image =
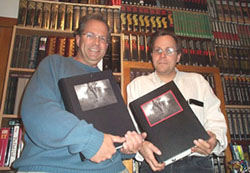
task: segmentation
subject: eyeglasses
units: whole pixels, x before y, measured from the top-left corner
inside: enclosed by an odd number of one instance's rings
[[[160,49],[162,48],[157,48],[153,49],[153,52],[152,53],[156,55],[161,55],[164,51],[167,56],[173,56],[175,52],[179,51],[174,49],[175,48],[168,47],[164,50]]]
[[[98,38],[100,42],[104,44],[105,42],[105,45],[108,41],[108,39],[104,36],[99,36],[91,32],[89,32],[81,34],[84,35],[86,38],[87,39],[91,41],[94,41]]]

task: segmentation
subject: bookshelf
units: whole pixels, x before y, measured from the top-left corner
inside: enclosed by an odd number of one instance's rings
[[[131,79],[131,71],[136,70],[150,72],[153,68],[150,62],[149,46],[147,42],[152,34],[156,29],[166,29],[174,31],[182,40],[183,48],[183,53],[182,60],[178,66],[179,70],[189,71],[212,75],[214,79],[216,94],[220,98],[222,111],[230,128],[230,122],[227,117],[227,110],[245,110],[249,116],[250,102],[240,104],[239,100],[234,100],[234,104],[229,104],[223,76],[229,77],[234,79],[240,77],[244,80],[244,85],[247,84],[249,89],[250,54],[249,43],[250,23],[250,3],[245,0],[209,0],[206,2],[201,0],[187,3],[183,0],[176,1],[170,0],[146,0],[142,1],[136,0],[123,0],[119,3],[113,4],[110,1],[66,0],[58,2],[53,1],[27,0],[20,0],[19,14],[24,17],[18,17],[18,25],[14,26],[6,71],[0,110],[0,121],[1,127],[5,126],[10,118],[20,118],[20,116],[11,112],[6,114],[5,107],[11,75],[18,76],[31,76],[35,70],[36,65],[29,68],[20,65],[12,66],[16,35],[27,36],[35,35],[49,37],[73,37],[73,30],[78,26],[77,20],[81,16],[97,11],[105,12],[110,18],[107,22],[112,25],[114,42],[118,41],[120,49],[119,69],[112,67],[112,51],[109,50],[104,61],[109,62],[104,69],[113,69],[114,74],[120,85],[122,93],[126,101],[126,87]],[[47,16],[54,15],[58,11],[46,11],[45,6],[55,7],[60,6],[61,11],[65,11],[65,17],[61,20],[59,10],[57,20],[50,20],[51,18],[40,18],[36,16],[42,15],[37,9],[41,9]],[[249,152],[249,138],[246,140],[233,139],[229,128],[228,137],[228,141],[233,143],[242,145]],[[230,172],[227,168],[227,163],[233,159],[230,147],[225,150],[225,156],[222,157],[225,168],[225,172]],[[131,173],[133,169],[133,162],[130,160],[125,163]],[[10,167],[1,167],[0,170],[10,170]],[[228,86],[234,86],[239,80],[232,80],[236,82]],[[41,20],[49,20],[45,25]],[[64,27],[60,27],[60,22],[64,22]],[[67,15],[67,9],[74,9],[69,11]],[[33,17],[37,17],[33,20],[29,20]],[[112,40],[109,46],[112,47]],[[250,90],[245,92],[250,94]],[[43,3],[43,7],[39,6]]]

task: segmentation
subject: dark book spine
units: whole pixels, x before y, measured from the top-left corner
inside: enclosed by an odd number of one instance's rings
[[[72,28],[73,26],[73,30],[75,30],[79,27],[80,13],[80,6],[73,6],[73,24]]]
[[[43,17],[43,3],[41,2],[36,2],[35,14],[34,21],[34,27],[36,28],[40,28],[42,27]]]
[[[17,20],[18,25],[24,26],[26,23],[27,9],[28,9],[27,5],[28,1],[26,0],[20,0],[19,5],[18,18],[18,22]]]
[[[114,15],[114,33],[120,33],[121,31],[121,22],[120,18],[121,14],[119,9],[114,9],[114,13],[113,11]]]
[[[140,56],[139,60],[142,62],[146,62],[146,43],[145,45],[146,39],[145,35],[139,35],[139,41],[138,39],[139,43],[139,51],[140,49],[139,54],[139,58]]]
[[[121,63],[120,54],[120,37],[118,36],[112,36],[112,71],[115,72],[121,72],[120,61]]]
[[[224,96],[225,104],[231,104],[229,103],[228,92],[227,94],[228,91],[226,87],[227,87],[226,84],[226,80],[224,75],[221,75],[222,88],[223,90]]]
[[[39,39],[37,35],[33,35],[31,38],[30,50],[29,55],[28,64],[28,68],[33,69],[36,67],[36,61],[38,50]]]
[[[26,24],[27,27],[33,27],[34,25],[35,14],[36,2],[30,1],[28,1],[27,11]]]
[[[124,45],[125,43],[124,48],[124,55],[123,53],[124,57],[123,59],[126,61],[130,61],[131,60],[130,47],[130,36],[128,34],[124,34]]]
[[[73,29],[73,7],[74,9],[73,5],[68,5],[66,6],[65,21],[65,30],[70,31],[74,30]]]
[[[132,56],[131,60],[134,61],[138,61],[138,40],[137,35],[131,34],[130,35],[130,42],[131,40],[130,44],[131,48]]]
[[[49,3],[44,3],[43,8],[43,15],[42,24],[42,28],[47,29],[49,29],[50,23],[51,18],[50,20],[51,14],[51,4]]]
[[[103,58],[103,70],[107,70],[110,69],[111,71],[112,67],[112,44],[113,43],[109,42],[109,45],[105,54]]]

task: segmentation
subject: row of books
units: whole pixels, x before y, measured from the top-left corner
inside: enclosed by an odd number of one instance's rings
[[[59,0],[60,2],[75,3],[88,4],[103,5],[121,5],[121,0]]]
[[[74,37],[63,37],[49,36],[27,35],[19,35],[17,34],[15,38],[14,48],[13,51],[12,58],[11,67],[35,69],[38,65],[41,60],[45,57],[52,54],[59,54],[67,57],[75,55],[76,50],[75,41]]]
[[[250,50],[248,49],[236,48],[218,47],[218,45],[215,49],[216,51],[217,63],[217,67],[221,68],[220,69],[220,72],[224,74],[232,74],[249,75],[250,73]]]
[[[21,120],[19,119],[12,119],[8,121],[8,126],[0,128],[0,167],[7,167],[11,166],[14,161],[15,160],[20,157],[21,152],[23,147],[23,139],[22,141],[23,132],[22,134],[23,129],[21,125]]]
[[[186,39],[182,38],[182,56],[180,62],[180,64],[184,65],[203,66],[209,66],[211,67],[216,66],[216,60],[215,53],[212,41],[204,40]]]
[[[191,37],[204,38],[208,39],[212,39],[213,37],[211,30],[210,22],[209,18],[207,14],[203,14],[195,13],[180,11],[173,11],[174,27],[175,34],[182,36]]]
[[[226,109],[228,120],[229,131],[231,139],[231,140],[238,141],[246,141],[250,139],[250,109],[244,109],[228,108]]]
[[[122,0],[122,4],[139,5],[144,6],[148,6],[162,8],[170,8],[182,10],[197,11],[203,11],[203,12],[207,11],[207,2],[204,0],[189,1],[185,0]]]
[[[72,31],[78,28],[79,24],[79,19],[83,16],[96,12],[102,12],[106,17],[112,33],[120,33],[120,8],[109,8],[109,6],[105,7],[97,7],[82,5],[80,4],[76,5],[66,4],[58,2],[51,2],[35,1],[21,0],[19,6],[18,21],[18,25],[23,26],[29,27],[49,29],[60,30]]]
[[[245,146],[247,147],[237,144],[235,144],[229,143],[232,154],[233,159],[230,164],[231,170],[232,173],[243,172],[249,172],[250,162],[250,145]]]
[[[135,68],[131,68],[130,71],[130,81],[131,81],[137,77],[145,75],[148,75],[154,71],[153,69],[147,69],[139,68],[141,69]],[[200,73],[209,83],[214,92],[216,93],[215,81],[214,78],[213,74],[209,73]]]
[[[59,54],[66,57],[71,57],[76,54],[76,50],[75,37],[46,36],[32,35],[19,35],[17,34],[15,38],[14,48],[12,58],[11,67],[19,68],[23,68],[36,69],[42,59],[49,55],[55,54]],[[106,53],[103,60],[103,70],[111,69],[114,72],[120,72],[120,36],[112,36]]]
[[[189,39],[182,38],[182,44],[183,48],[182,53],[182,57],[180,63],[180,64],[184,65],[205,66],[214,66],[216,65],[215,54],[213,47],[212,41],[207,40],[203,40]],[[151,60],[151,59],[149,51],[149,46],[148,44],[150,39],[150,35],[144,34],[124,34],[124,60],[127,61],[148,62],[152,61]]]
[[[224,96],[225,103],[228,105],[249,105],[250,101],[250,77],[242,76],[235,76],[221,75],[222,84],[223,88]]]
[[[218,45],[220,45],[232,47],[249,47],[250,45],[250,25],[238,24],[229,22],[213,21],[212,22],[212,30],[215,42]]]
[[[208,3],[208,10],[210,15],[212,19],[216,20],[232,22],[237,23],[241,23],[250,24],[250,2],[246,1],[232,0],[209,0]]]
[[[127,5],[122,5],[121,8],[121,17],[120,15],[121,23],[121,31],[138,32],[152,33],[156,31],[156,29],[166,29],[173,30],[174,26],[172,12],[171,10],[161,9],[152,8],[146,7],[142,7]]]
[[[8,88],[6,93],[6,97],[4,107],[4,114],[11,114],[20,115],[20,105],[23,95],[24,92],[29,81],[31,77],[31,74],[19,74],[11,73],[9,77],[8,84]]]

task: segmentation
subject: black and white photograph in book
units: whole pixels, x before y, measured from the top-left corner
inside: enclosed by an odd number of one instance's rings
[[[171,90],[169,90],[161,95],[141,105],[141,108],[148,122],[151,127],[163,121],[168,119],[182,111],[183,111],[183,109]]]
[[[76,92],[77,97],[80,103],[82,111],[86,111],[101,107],[117,103],[117,100],[114,93],[110,83],[108,79],[103,79],[105,80],[100,80],[87,83],[74,86],[74,88]]]

